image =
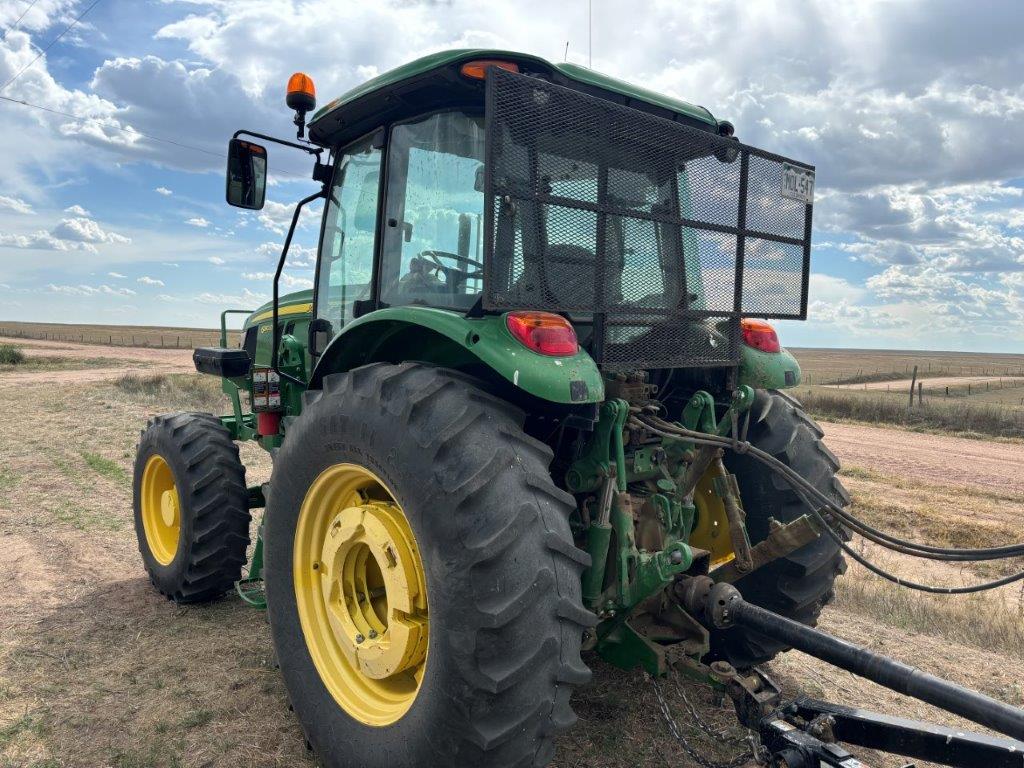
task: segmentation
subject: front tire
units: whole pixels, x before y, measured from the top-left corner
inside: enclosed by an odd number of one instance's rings
[[[568,702],[572,689],[590,678],[580,658],[581,631],[595,621],[581,606],[580,575],[589,558],[573,545],[568,520],[574,499],[555,487],[548,472],[552,451],[521,431],[522,413],[448,371],[414,364],[375,364],[324,378],[324,390],[307,392],[302,415],[292,424],[274,465],[265,529],[265,579],[272,636],[289,697],[308,740],[325,766],[412,768],[431,766],[544,766],[551,760],[554,737],[576,721]],[[380,718],[382,699],[353,697],[353,691],[375,688],[354,676],[339,694],[337,664],[324,666],[324,658],[356,659],[369,641],[363,632],[357,647],[344,631],[358,601],[321,598],[323,609],[307,593],[344,596],[348,588],[321,574],[321,589],[308,577],[319,545],[349,574],[347,555],[337,556],[329,533],[335,523],[346,552],[362,544],[369,533],[352,523],[378,511],[381,504],[401,511],[418,553],[427,607],[414,613],[428,628],[422,671],[407,667],[401,674],[419,678],[412,696]],[[306,535],[326,483],[337,477],[356,477],[361,471],[365,479],[354,481],[357,494],[341,489],[334,520],[326,522],[319,537]],[[364,580],[358,558],[354,583],[376,584],[377,570],[417,562],[381,540],[383,547],[369,547],[369,576]],[[335,655],[312,614],[339,617]],[[390,583],[373,591],[381,601],[377,613],[392,616],[394,589]],[[388,673],[362,666],[363,675]]]
[[[232,588],[246,561],[250,522],[244,467],[228,431],[215,416],[199,413],[172,413],[151,418],[138,443],[134,470],[133,495],[135,527],[142,559],[153,585],[168,598],[183,604],[213,600]]]

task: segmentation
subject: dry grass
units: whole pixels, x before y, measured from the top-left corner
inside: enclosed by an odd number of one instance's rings
[[[851,611],[910,633],[944,638],[957,643],[1007,654],[1017,658],[1024,657],[1024,596],[1019,591],[1016,606],[1004,600],[994,600],[987,594],[949,596],[918,593],[882,580],[859,568],[851,567],[850,571],[836,583],[837,607],[844,611]]]
[[[193,410],[207,412],[228,411],[229,401],[220,388],[220,380],[214,377],[196,374],[144,375],[130,373],[122,376],[114,381],[112,386],[116,393],[132,398],[137,402],[154,405],[160,405],[165,411],[180,410]]]
[[[898,350],[827,349],[816,348],[789,348],[801,364],[805,382],[809,384],[823,384],[843,382],[853,383],[910,378],[913,368],[917,365],[919,377],[950,376],[1024,376],[1024,355],[959,352],[941,352]]]
[[[967,436],[981,436],[1018,439],[1024,437],[1024,409],[1007,408],[987,403],[975,403],[966,398],[925,398],[924,404],[908,408],[908,403],[904,396],[891,396],[886,393],[828,389],[820,387],[801,387],[798,393],[801,402],[815,417],[828,420],[845,420],[876,424],[894,425],[914,429],[950,433]]]

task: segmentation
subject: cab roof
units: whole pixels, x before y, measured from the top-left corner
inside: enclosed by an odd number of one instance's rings
[[[646,112],[704,129],[717,131],[718,123],[710,111],[703,107],[657,93],[570,63],[552,63],[535,56],[509,51],[482,49],[457,49],[430,54],[384,73],[343,94],[315,113],[309,124],[309,139],[324,146],[335,146],[346,143],[384,124],[431,108],[482,105],[483,82],[466,78],[459,73],[460,64],[477,59],[497,59],[516,62],[523,72],[543,77],[557,84],[609,99]]]

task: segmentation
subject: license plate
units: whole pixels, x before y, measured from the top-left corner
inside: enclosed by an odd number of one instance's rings
[[[781,193],[783,197],[800,201],[809,204],[813,203],[815,176],[814,171],[787,163],[782,163]]]

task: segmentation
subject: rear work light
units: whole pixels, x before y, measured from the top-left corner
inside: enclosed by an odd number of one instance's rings
[[[484,59],[486,60],[476,60],[464,63],[460,69],[460,73],[467,78],[484,80],[486,74],[486,70],[490,67],[495,67],[515,73],[519,73],[519,66],[513,62],[498,60]]]
[[[506,324],[511,334],[528,349],[547,356],[571,356],[578,353],[579,347],[575,331],[570,323],[564,318],[555,314],[544,312],[511,312],[506,315]]]
[[[742,337],[744,345],[763,352],[776,353],[781,351],[781,346],[775,329],[768,323],[762,320],[743,318],[741,322]]]

